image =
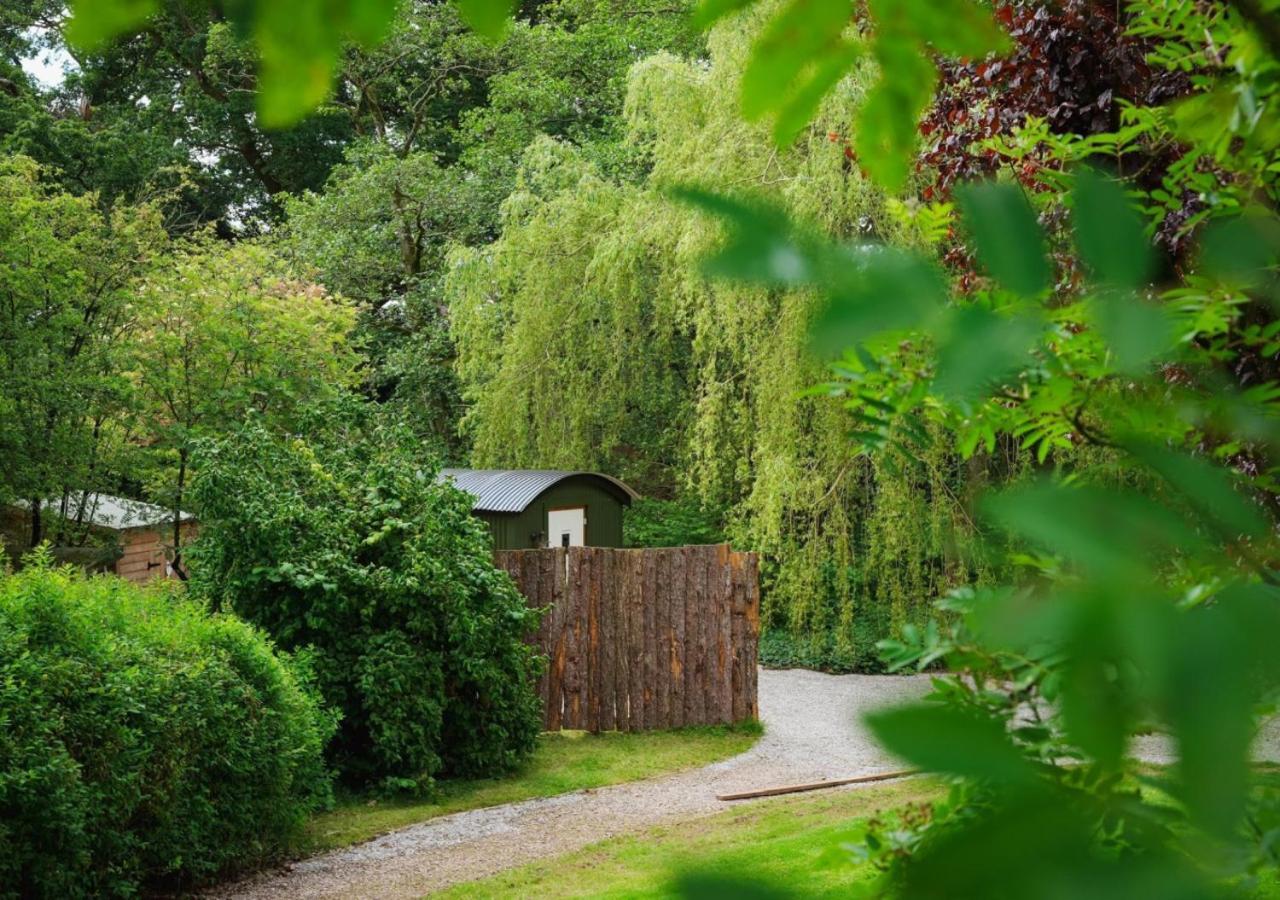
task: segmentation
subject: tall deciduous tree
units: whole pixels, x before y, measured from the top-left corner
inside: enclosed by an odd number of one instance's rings
[[[24,499],[30,503],[32,546],[42,539],[41,508],[44,499],[93,486],[110,464],[101,456],[110,422],[127,404],[129,388],[120,359],[131,320],[130,293],[165,241],[158,214],[148,208],[122,207],[104,216],[91,196],[74,196],[42,183],[39,166],[25,158],[0,161],[0,459],[0,500]]]
[[[362,136],[320,191],[287,203],[289,241],[296,252],[319,271],[322,282],[359,302],[371,362],[370,387],[374,395],[404,407],[418,431],[454,457],[464,452],[456,428],[463,407],[452,366],[453,351],[442,288],[446,246],[487,244],[499,230],[499,206],[515,185],[521,154],[540,135],[550,135],[578,147],[606,171],[632,177],[648,162],[621,138],[626,76],[632,64],[660,48],[697,51],[703,42],[687,28],[682,5],[674,9],[651,0],[603,4],[594,0],[565,0],[540,6],[535,17],[517,23],[501,45],[489,45],[467,32],[457,13],[449,6],[410,4],[385,43],[375,50],[349,49],[334,103],[347,106]]]
[[[182,539],[179,516],[190,475],[190,453],[195,440],[228,431],[252,410],[277,423],[288,422],[299,406],[328,396],[355,381],[357,355],[347,340],[353,321],[352,308],[317,285],[288,271],[266,247],[249,243],[229,245],[205,239],[181,248],[143,284],[137,299],[138,328],[133,350],[134,371],[139,392],[138,419],[155,456],[148,480],[152,497],[163,497],[173,511],[172,536],[175,569],[181,574]]]

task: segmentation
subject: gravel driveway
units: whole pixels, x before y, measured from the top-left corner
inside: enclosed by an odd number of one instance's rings
[[[834,676],[802,670],[760,671],[759,706],[766,733],[752,749],[736,757],[702,768],[664,777],[454,814],[399,830],[360,845],[331,852],[214,891],[208,896],[238,898],[416,898],[444,887],[559,854],[620,834],[673,820],[685,820],[718,812],[729,807],[715,795],[763,787],[869,774],[903,767],[878,747],[860,723],[861,713],[921,696],[930,686],[927,676]],[[1255,751],[1259,758],[1280,762],[1280,722],[1277,718],[1264,729]],[[1138,739],[1135,754],[1154,763],[1172,761],[1170,745],[1156,736]]]
[[[357,846],[330,852],[224,888],[209,896],[244,898],[415,898],[447,886],[576,849],[612,836],[669,821],[708,815],[729,807],[715,795],[761,787],[859,775],[901,768],[901,764],[881,751],[859,723],[862,712],[922,695],[928,688],[927,677],[834,676],[802,670],[760,671],[759,706],[766,733],[750,751],[704,768],[659,778],[453,814],[405,828]]]

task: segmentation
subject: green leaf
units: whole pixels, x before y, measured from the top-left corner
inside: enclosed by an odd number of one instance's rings
[[[1158,897],[1162,900],[1209,900],[1222,897],[1222,889],[1211,889],[1197,871],[1187,864],[1185,855],[1156,851],[1149,853],[1098,853],[1098,822],[1085,803],[1074,802],[1075,794],[1028,791],[990,810],[973,803],[974,816],[962,826],[938,829],[912,853],[894,883],[894,897],[936,900],[977,900],[983,898],[1094,898],[1098,900],[1127,900]]]
[[[1089,487],[1068,487],[1046,481],[992,495],[983,502],[984,512],[1008,530],[1092,569],[1096,577],[1141,580],[1149,577],[1150,563],[1166,558],[1173,551],[1198,547],[1201,543],[1195,531],[1186,522],[1152,500],[1135,493]]]
[[[898,193],[905,186],[915,154],[918,118],[932,99],[937,70],[916,44],[900,36],[881,35],[875,43],[875,55],[883,75],[868,94],[858,114],[855,147],[861,165],[869,175],[890,193]]]
[[[718,252],[703,261],[703,270],[710,276],[783,286],[799,286],[813,283],[821,266],[822,245],[816,238],[800,234],[783,213],[769,206],[751,203],[692,188],[678,188],[672,191],[673,198],[694,206],[723,220],[728,227],[728,239]]]
[[[947,55],[971,58],[979,58],[989,54],[1006,52],[1010,45],[1010,39],[993,18],[989,6],[966,0],[874,0],[873,7],[880,20],[906,21],[922,41],[930,45],[934,51]]]
[[[744,9],[754,4],[757,0],[705,0],[694,11],[692,17],[692,26],[698,29],[704,29],[720,19],[726,16]]]
[[[704,271],[711,276],[792,288],[816,288],[826,292],[825,304],[810,331],[814,348],[820,353],[837,355],[864,339],[883,332],[924,326],[942,310],[947,294],[945,279],[933,264],[912,253],[875,244],[847,250],[794,226],[780,211],[763,205],[748,203],[686,187],[672,192],[674,197],[720,217],[727,223],[729,235],[722,249],[704,262]]]
[[[1162,308],[1142,301],[1130,291],[1110,291],[1101,293],[1092,300],[1092,309],[1101,333],[1115,355],[1115,366],[1118,371],[1135,374],[1144,370],[1150,362],[1170,350],[1175,339],[1174,324]]]
[[[779,110],[774,124],[773,135],[775,141],[780,147],[788,144],[800,133],[813,117],[824,96],[854,64],[861,52],[856,45],[844,43],[823,55],[818,63],[814,66],[808,80],[792,93]]]
[[[158,10],[158,0],[74,0],[71,4],[72,16],[67,26],[66,33],[68,41],[75,46],[85,50],[94,50],[113,38],[136,29]]]
[[[975,400],[995,381],[1015,371],[1028,361],[1028,353],[1036,342],[1040,329],[1038,321],[1025,316],[1004,316],[977,305],[954,309],[949,318],[947,335],[939,347],[935,386],[942,395],[958,400]]]
[[[706,873],[690,872],[680,876],[674,886],[673,895],[688,900],[782,900],[792,895],[751,878],[738,877],[710,872]]]
[[[454,0],[465,23],[479,34],[491,40],[495,41],[504,36],[513,18],[516,7],[514,0]]]
[[[924,327],[935,318],[944,305],[947,295],[945,279],[935,266],[912,253],[880,246],[868,246],[850,252],[843,267],[828,259],[822,268],[832,277],[826,284],[831,295],[811,328],[811,345],[820,355],[838,354],[846,348],[883,332]]]
[[[351,38],[362,45],[368,47],[376,44],[385,38],[399,5],[399,0],[347,0],[348,16],[346,29]]]
[[[865,721],[882,745],[892,753],[931,772],[990,780],[1005,784],[1026,784],[1035,781],[1035,771],[1014,745],[1001,722],[949,706],[919,704],[868,714]]]
[[[259,72],[258,115],[263,126],[269,130],[293,125],[328,96],[337,62],[341,39],[321,2],[316,0],[288,4],[261,2],[255,6],[254,33],[260,57]]]
[[[1120,286],[1135,288],[1145,283],[1153,272],[1153,258],[1151,246],[1145,234],[1141,217],[1125,196],[1122,187],[1116,182],[1091,169],[1084,168],[1077,171],[1072,196],[1073,218],[1077,247],[1097,280]]]
[[[1174,730],[1178,748],[1178,792],[1194,820],[1206,829],[1227,839],[1234,835],[1243,817],[1248,792],[1248,756],[1253,733],[1251,711],[1262,683],[1253,684],[1250,664],[1257,658],[1249,649],[1274,656],[1273,646],[1259,647],[1257,627],[1261,624],[1272,636],[1278,623],[1276,614],[1257,616],[1247,592],[1225,594],[1214,607],[1189,611],[1184,618],[1177,645],[1171,651],[1165,679],[1165,712]],[[1259,598],[1274,612],[1276,597]]]
[[[1249,215],[1213,222],[1205,228],[1200,247],[1200,262],[1206,272],[1216,278],[1245,287],[1255,287],[1267,279],[1269,271],[1275,268],[1280,250],[1280,222],[1273,216]]]
[[[1113,593],[1084,585],[1079,594],[1059,595],[1054,599],[1068,618],[1060,624],[1060,634],[1065,638],[1066,660],[1062,674],[1061,705],[1066,734],[1077,746],[1105,768],[1113,771],[1120,765],[1129,736],[1138,717],[1138,704],[1131,677],[1130,636],[1137,637],[1146,644],[1157,643],[1168,633],[1138,613],[1153,609],[1172,615],[1172,605],[1159,599],[1150,604],[1128,592]],[[1144,646],[1141,658],[1152,658],[1152,651]],[[1161,647],[1156,657],[1162,657],[1167,648]]]
[[[989,273],[1006,289],[1027,296],[1038,294],[1049,287],[1050,273],[1042,230],[1024,193],[1013,184],[988,183],[964,186],[957,195],[965,226],[974,240],[978,257]]]
[[[1157,473],[1186,499],[1199,515],[1222,538],[1231,542],[1242,537],[1259,537],[1267,533],[1267,522],[1257,506],[1237,492],[1225,471],[1209,462],[1145,442],[1133,442],[1127,448],[1134,456]]]
[[[742,111],[747,120],[758,119],[767,112],[781,109],[796,91],[796,85],[803,73],[818,61],[829,66],[832,60],[826,54],[840,46],[842,33],[849,25],[851,11],[848,0],[794,0],[773,18],[755,43],[741,81]],[[839,72],[830,82],[839,78]]]

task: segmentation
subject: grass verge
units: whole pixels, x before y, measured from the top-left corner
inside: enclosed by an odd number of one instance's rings
[[[502,872],[487,879],[461,884],[435,896],[447,898],[641,898],[678,896],[677,885],[683,882],[697,896],[737,897],[876,898],[879,872],[868,864],[856,862],[842,846],[861,840],[866,820],[882,812],[909,804],[941,799],[946,789],[935,780],[920,777],[819,796],[801,796],[741,804],[714,816],[651,829],[603,841],[568,854]],[[1259,900],[1280,900],[1280,875],[1267,870],[1242,895]],[[695,890],[702,878],[720,881],[705,891]],[[1262,776],[1270,782],[1279,776],[1268,770]],[[1155,767],[1144,767],[1148,774],[1160,771]]]
[[[751,882],[795,897],[858,897],[868,895],[877,873],[871,866],[855,863],[840,845],[859,839],[863,822],[878,812],[942,796],[943,788],[930,779],[915,778],[814,797],[798,797],[742,804],[717,815],[607,840],[566,855],[516,868],[483,880],[459,885],[437,896],[455,898],[672,897],[677,880],[691,875],[718,876],[740,883]]]
[[[506,776],[491,779],[442,781],[434,797],[427,799],[383,799],[360,795],[340,797],[334,809],[311,818],[297,851],[302,856],[361,842],[395,829],[451,813],[641,779],[702,766],[749,750],[763,731],[755,722],[733,726],[697,727],[660,732],[588,734],[579,731],[542,734],[532,758],[522,768]]]

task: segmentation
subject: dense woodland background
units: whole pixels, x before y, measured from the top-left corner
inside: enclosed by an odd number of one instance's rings
[[[1276,0],[974,1],[962,0],[705,0],[697,9],[658,0],[569,0],[507,8],[500,1],[277,0],[132,2],[17,0],[0,9],[0,500],[24,519],[11,551],[34,547],[21,573],[0,575],[0,722],[0,836],[0,895],[122,894],[187,887],[278,856],[333,788],[429,796],[438,779],[499,774],[522,765],[538,742],[537,655],[525,640],[537,617],[501,571],[467,497],[433,478],[438,464],[604,469],[642,490],[626,533],[639,546],[728,540],[762,554],[763,662],[841,669],[947,670],[923,701],[867,715],[866,726],[886,749],[948,783],[948,795],[859,825],[856,858],[885,872],[884,890],[901,897],[1231,896],[1266,884],[1280,867],[1280,794],[1250,744],[1280,703],[1279,455],[1280,451],[1280,10]],[[83,488],[150,500],[200,517],[202,534],[188,551],[174,525],[174,567],[189,582],[145,589],[56,567],[49,548],[96,541],[74,500]],[[1141,768],[1128,756],[1132,738],[1155,730],[1173,742],[1173,766]]]
[[[775,8],[757,7],[700,33],[681,2],[567,0],[521,6],[515,28],[496,45],[468,31],[450,5],[406,3],[381,46],[343,51],[333,97],[291,129],[266,131],[256,125],[254,49],[212,5],[169,1],[145,29],[94,53],[67,50],[61,3],[7,3],[0,22],[0,132],[5,252],[32,255],[30,268],[3,277],[38,280],[49,315],[38,332],[20,328],[22,304],[4,309],[0,332],[8,336],[0,448],[17,463],[0,477],[4,498],[42,499],[89,487],[186,508],[196,445],[235,426],[251,409],[289,430],[302,406],[353,390],[410,425],[427,453],[453,464],[603,469],[659,501],[639,508],[630,531],[637,542],[731,541],[764,554],[768,658],[839,668],[877,668],[873,643],[926,616],[931,600],[951,586],[999,579],[998,567],[973,548],[973,499],[982,488],[1057,466],[1108,466],[1108,451],[1081,429],[976,438],[971,458],[926,434],[906,466],[849,438],[866,424],[820,389],[833,372],[806,340],[818,304],[812,293],[707,281],[697,263],[723,235],[720,225],[669,197],[671,187],[691,184],[769,201],[840,239],[877,239],[938,255],[963,286],[977,283],[973,257],[954,229],[951,189],[967,178],[1002,172],[1036,193],[1067,160],[1055,137],[1111,134],[1193,88],[1190,68],[1152,66],[1146,55],[1181,26],[1151,14],[1149,42],[1134,34],[1134,15],[1083,3],[1001,5],[1014,52],[998,64],[944,63],[904,193],[892,196],[862,171],[850,125],[878,69],[865,56],[822,102],[814,121],[779,148],[768,125],[741,117],[738,88],[753,43]],[[1166,273],[1183,265],[1208,170],[1183,174],[1180,195],[1159,186],[1178,155],[1166,140],[1127,145],[1119,164],[1152,190],[1152,223]],[[1228,376],[1244,386],[1275,374],[1273,356],[1254,352],[1237,361]],[[39,83],[22,66],[47,51],[72,63],[59,84]],[[1250,310],[1241,326],[1266,330],[1270,314]],[[1059,284],[1080,277],[1060,256]]]

